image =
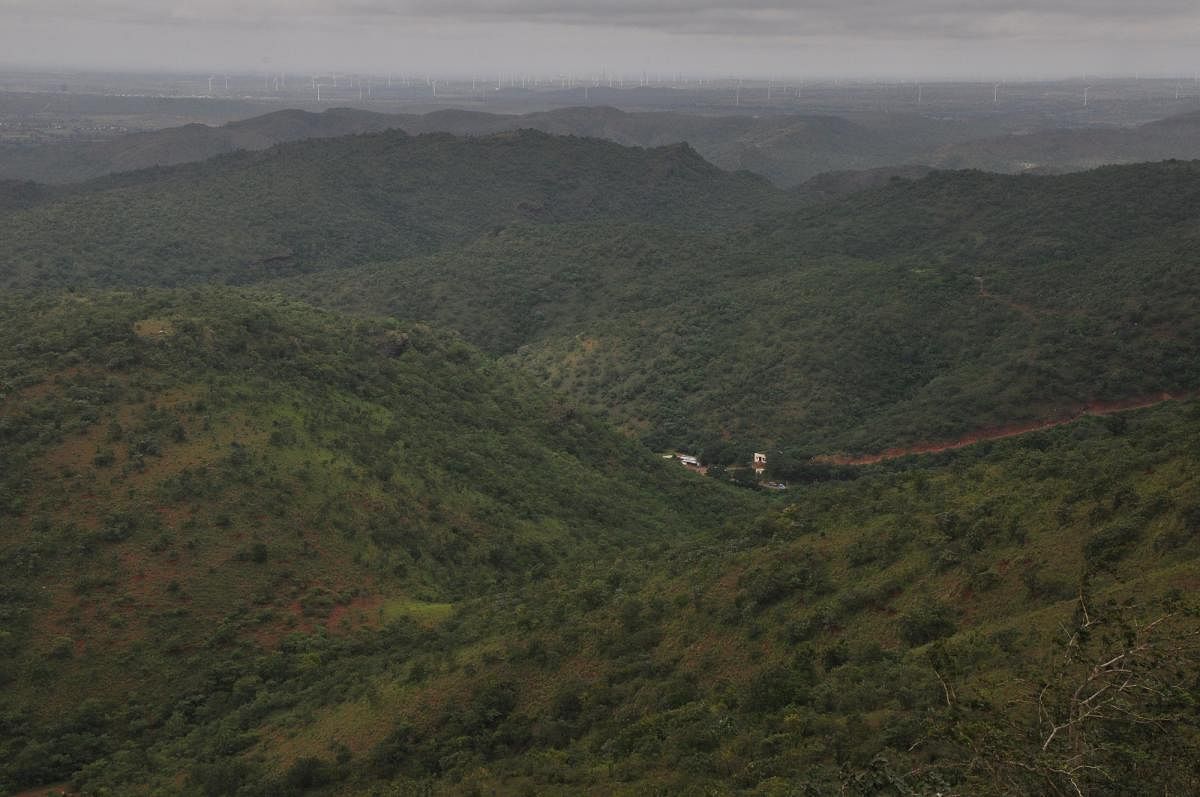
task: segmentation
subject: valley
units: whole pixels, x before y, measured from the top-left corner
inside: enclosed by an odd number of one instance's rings
[[[902,91],[885,84],[822,87],[824,108],[713,112],[727,87],[660,102],[677,90],[648,86],[631,108],[558,107],[548,89],[512,91],[505,109],[272,110],[230,105],[227,119],[1,152],[0,262],[0,795],[348,796],[353,795],[1049,795],[1193,794],[1200,786],[1200,568],[1199,172],[1192,118],[1109,104],[1095,124],[1030,131],[1031,119],[1071,120],[1066,81],[1012,112],[966,105],[973,83],[924,88],[940,110],[883,114],[866,106]],[[146,111],[147,103],[126,98],[103,108]]]

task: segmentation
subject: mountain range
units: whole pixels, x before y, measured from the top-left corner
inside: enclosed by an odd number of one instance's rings
[[[872,170],[905,164],[947,169],[974,168],[1013,173],[1029,171],[1056,172],[1075,171],[1110,164],[1200,157],[1200,114],[1189,113],[1131,127],[1104,126],[1007,131],[1000,120],[932,118],[914,113],[862,113],[852,119],[827,115],[702,116],[671,111],[626,111],[595,105],[517,115],[446,109],[422,115],[381,113],[345,108],[329,110],[319,114],[298,110],[277,111],[217,126],[194,124],[97,140],[8,148],[0,151],[0,178],[51,183],[78,182],[117,172],[192,162],[240,150],[258,150],[295,140],[377,132],[396,128],[412,134],[443,132],[459,136],[482,136],[521,129],[610,140],[626,146],[655,147],[686,142],[721,169],[754,171],[789,189],[826,172]]]
[[[480,132],[469,114],[426,120],[468,135],[379,127],[336,136],[348,118],[287,113],[237,129],[237,152],[58,184],[0,182],[0,781],[0,794],[358,795],[363,794],[1190,794],[1200,789],[1200,605],[1198,269],[1200,162],[1140,163],[1059,175],[1009,175],[888,163],[786,189],[757,174],[722,170],[689,143],[645,147],[529,129]],[[661,118],[586,112],[587,123],[663,126]],[[808,121],[871,161],[840,120]],[[744,132],[774,121],[721,121]],[[211,133],[194,128],[198,154]]]

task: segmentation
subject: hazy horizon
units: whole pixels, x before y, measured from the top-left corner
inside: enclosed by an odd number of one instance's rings
[[[636,76],[642,73],[698,76],[931,79],[1054,79],[1085,75],[1195,76],[1200,66],[1194,43],[1200,28],[1200,6],[1179,0],[1151,0],[1135,6],[1114,0],[1033,2],[1029,0],[904,0],[882,6],[872,0],[857,3],[700,0],[671,0],[645,4],[627,0],[462,0],[385,3],[374,0],[256,0],[247,4],[210,0],[172,5],[139,0],[102,0],[84,5],[66,0],[0,0],[0,56],[11,68],[114,71],[373,72],[406,71],[486,77],[504,73]]]

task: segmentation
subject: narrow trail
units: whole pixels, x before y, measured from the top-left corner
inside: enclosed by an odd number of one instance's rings
[[[815,461],[832,464],[856,466],[869,465],[913,455],[937,453],[964,448],[982,442],[1003,439],[1066,425],[1086,416],[1104,416],[1127,411],[1148,408],[1171,401],[1182,400],[1192,397],[1195,393],[1172,393],[1164,392],[1156,395],[1117,401],[1092,401],[1074,412],[1051,420],[986,428],[954,440],[916,444],[912,446],[892,448],[876,454],[856,456],[830,455],[816,457]]]

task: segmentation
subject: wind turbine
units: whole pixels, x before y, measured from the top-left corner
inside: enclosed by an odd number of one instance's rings
[[[1089,98],[1090,86],[1085,86],[1084,90],[1083,99],[1083,104],[1085,108],[1089,106]]]
[[[994,85],[993,105],[998,105],[998,97],[999,85],[998,83]]]
[[[214,76],[210,76],[208,79],[208,93],[211,97],[213,93],[213,86]]]

